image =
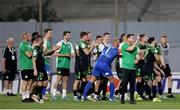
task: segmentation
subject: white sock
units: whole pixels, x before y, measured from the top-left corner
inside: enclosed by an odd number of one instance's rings
[[[9,89],[6,89],[5,92],[8,93],[9,91]]]
[[[97,99],[98,95],[94,95],[94,99]]]
[[[128,94],[129,93],[125,93],[125,100],[129,100],[130,98]]]
[[[52,89],[52,96],[56,96],[57,89]]]
[[[30,96],[30,91],[26,91],[26,98],[29,98]]]
[[[22,98],[23,100],[26,99],[26,93],[24,92],[22,92]]]
[[[9,89],[9,93],[12,93],[12,89]]]
[[[12,89],[8,89],[8,91],[11,95],[12,92]]]
[[[62,89],[62,98],[66,97],[66,89]]]
[[[5,94],[7,93],[7,89],[3,88],[5,89],[3,90]]]

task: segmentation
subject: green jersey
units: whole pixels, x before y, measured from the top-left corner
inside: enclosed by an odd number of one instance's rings
[[[127,50],[129,46],[129,44],[125,43],[123,44],[121,50],[122,48],[122,68],[126,69],[135,70],[136,68],[135,61],[137,53],[137,48],[136,48],[132,51],[127,51]]]
[[[146,64],[151,64],[153,67],[154,64],[155,59],[156,60],[154,55],[157,54],[159,54],[159,51],[156,47],[150,46],[149,45],[148,49],[145,54],[145,60]]]
[[[150,70],[153,70],[154,64],[155,59],[156,61],[155,55],[159,54],[158,53],[158,52],[157,48],[153,46],[149,46],[146,52],[145,53],[145,63],[144,67],[147,71],[150,67]]]
[[[20,69],[22,70],[33,69],[32,61],[32,57],[30,57],[26,56],[26,52],[31,51],[32,51],[32,47],[31,46],[28,42],[23,41],[20,43],[19,50],[20,64]]]
[[[156,53],[159,55],[161,55],[161,49],[160,45],[156,45],[156,47],[154,48],[156,48],[158,52]]]
[[[63,40],[58,43],[56,44],[61,47],[58,51],[59,54],[70,54],[74,53],[74,50],[72,44],[69,42],[64,42],[64,40]],[[58,68],[62,68],[69,69],[70,67],[70,57],[60,57],[60,56],[56,58],[56,67]]]
[[[77,43],[76,48],[76,50],[79,50],[79,48],[86,49],[84,48],[88,48],[88,45],[85,41],[81,40]]]
[[[43,47],[48,50],[49,50],[53,49],[51,48],[51,44],[49,40],[44,39],[44,42]],[[45,64],[49,65],[50,61],[50,60],[49,56],[46,56],[45,59]]]
[[[79,52],[79,59],[81,66],[81,68],[86,68],[83,70],[88,70],[88,69],[91,65],[91,54],[87,55],[86,54],[83,49],[89,49],[90,48],[90,44],[89,46],[88,43],[82,40],[80,40],[76,46],[76,50],[80,51]]]
[[[143,50],[147,49],[147,45],[142,45],[140,42],[137,46],[138,50]]]

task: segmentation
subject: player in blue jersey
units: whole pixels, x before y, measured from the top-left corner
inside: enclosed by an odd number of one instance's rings
[[[110,94],[109,101],[114,101],[113,95],[114,95],[115,86],[113,80],[113,76],[112,71],[110,67],[112,62],[113,62],[114,58],[116,58],[118,55],[118,49],[119,43],[118,39],[114,39],[113,42],[113,47],[105,47],[102,52],[98,59],[97,60],[93,70],[92,76],[90,80],[87,84],[85,88],[84,92],[81,98],[82,101],[85,101],[86,99],[87,94],[88,92],[91,88],[92,84],[96,79],[97,78],[101,76],[99,75],[104,75],[102,76],[107,77],[110,83]]]

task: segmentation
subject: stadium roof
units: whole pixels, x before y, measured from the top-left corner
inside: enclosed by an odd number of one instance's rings
[[[118,6],[119,14],[119,18],[122,22],[126,17],[128,21],[137,21],[138,19],[144,21],[175,21],[180,20],[180,11],[179,3],[180,5],[180,0],[118,0],[119,4]],[[114,0],[42,0],[46,5],[49,9],[55,9],[57,13],[58,17],[59,17],[65,20],[87,20],[92,19],[90,20],[103,19],[113,19],[114,17]],[[38,4],[38,0],[0,0],[0,14],[4,16],[5,16],[16,7],[21,6],[26,6],[36,4]]]

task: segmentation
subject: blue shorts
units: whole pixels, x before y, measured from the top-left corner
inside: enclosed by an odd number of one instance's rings
[[[93,70],[92,75],[98,78],[102,75],[102,76],[106,77],[113,76],[112,70],[111,69],[109,65],[101,63],[96,63]]]
[[[51,73],[50,69],[50,65],[46,64],[45,65],[45,69],[47,74],[50,75]]]

